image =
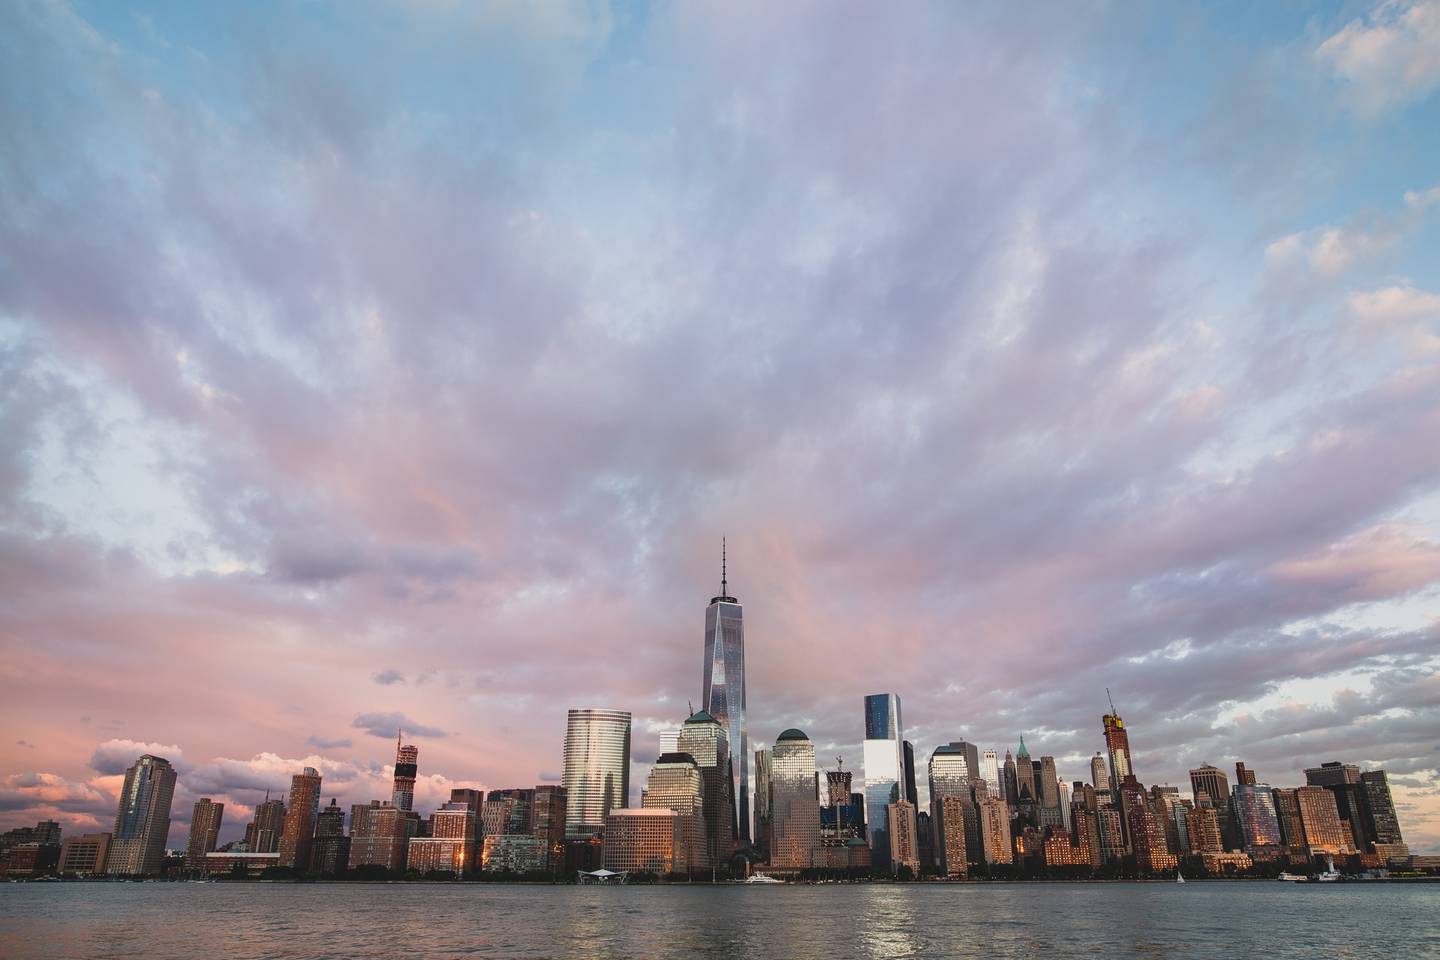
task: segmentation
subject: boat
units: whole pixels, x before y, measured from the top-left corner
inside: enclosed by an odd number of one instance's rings
[[[760,873],[755,873],[742,882],[749,884],[779,884],[785,882],[776,878]]]
[[[1309,878],[1305,875],[1298,874],[1294,874],[1287,872],[1281,872],[1277,879],[1286,882],[1308,882]]]
[[[1176,878],[1176,882],[1182,884],[1186,882],[1182,873],[1177,872]]]

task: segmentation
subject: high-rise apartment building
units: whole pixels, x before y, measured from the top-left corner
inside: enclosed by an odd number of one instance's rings
[[[332,798],[329,805],[319,810],[316,817],[315,833],[312,841],[310,871],[321,876],[339,875],[347,870],[349,859],[350,840],[345,831],[345,811],[338,805],[337,798]]]
[[[402,810],[390,803],[374,800],[366,804],[354,804],[351,808],[349,869],[354,870],[361,867],[377,867],[390,871],[405,870],[408,842],[420,832],[420,818],[415,812]]]
[[[1118,794],[1118,790],[1126,778],[1134,775],[1129,739],[1124,722],[1114,711],[1112,705],[1112,712],[1104,715],[1102,719],[1108,764],[1109,781],[1112,794]]]
[[[224,803],[216,803],[209,798],[198,799],[193,807],[186,856],[186,870],[196,873],[204,872],[205,854],[214,850],[224,811]]]
[[[1284,845],[1272,793],[1267,784],[1237,784],[1232,788],[1231,805],[1243,841],[1245,853],[1255,860],[1276,858],[1282,854]]]
[[[311,861],[311,850],[319,804],[322,776],[315,768],[305,767],[302,772],[293,776],[279,848],[278,865],[303,872],[309,869]]]
[[[1304,835],[1304,849],[1306,857],[1348,855],[1355,852],[1351,830],[1341,821],[1333,792],[1321,786],[1308,785],[1296,789],[1295,794]]]
[[[1357,765],[1332,761],[1305,770],[1307,785],[1321,786],[1333,792],[1339,815],[1351,830],[1354,846],[1357,851],[1367,851],[1374,840],[1368,828],[1360,771]]]
[[[532,833],[541,843],[545,849],[543,869],[553,872],[558,871],[563,864],[566,823],[567,798],[565,788],[559,785],[538,785],[534,788],[531,812]]]
[[[1220,854],[1224,852],[1221,825],[1217,809],[1210,805],[1194,807],[1185,814],[1190,852],[1197,854]]]
[[[1271,788],[1275,804],[1277,820],[1279,824],[1286,855],[1291,861],[1304,862],[1308,857],[1297,788]]]
[[[397,749],[394,770],[392,793],[392,805],[403,811],[411,811],[413,807],[414,793],[418,767],[418,746],[401,744],[401,736],[398,732],[396,744]]]
[[[703,709],[689,717],[682,726],[677,742],[678,752],[691,755],[698,770],[704,787],[704,833],[708,864],[718,867],[726,864],[737,848],[738,834],[732,771],[733,759],[730,754],[727,735],[723,726]]]
[[[1009,806],[1005,801],[997,797],[987,797],[978,803],[980,844],[984,864],[1008,864],[1012,862],[1013,856],[1011,837]]]
[[[176,782],[176,772],[168,760],[147,754],[140,757],[126,772],[120,795],[115,823],[107,855],[106,872],[111,875],[158,875],[163,862],[170,821],[170,810]]]
[[[255,807],[254,818],[247,826],[244,840],[247,852],[258,853],[277,853],[284,825],[285,807],[283,800],[270,798],[267,790],[266,799]]]
[[[1241,762],[1237,762],[1235,766],[1236,772],[1236,784],[1253,786],[1257,785],[1256,775],[1253,770],[1248,769],[1245,763]]]
[[[918,874],[920,867],[920,854],[914,805],[906,799],[889,805],[887,812],[887,820],[891,826],[890,833],[890,863],[895,870],[906,867]]]
[[[631,714],[626,711],[587,708],[569,710],[564,751],[563,785],[567,796],[566,838],[584,838],[598,835],[604,828],[606,818],[612,810],[624,808],[628,805]]]
[[[461,876],[476,869],[475,816],[473,808],[464,801],[445,803],[431,815],[428,836],[411,838],[408,842],[406,859],[407,869],[412,869],[424,874],[436,871]]]
[[[722,539],[722,581],[720,594],[712,598],[706,610],[705,625],[702,708],[724,728],[731,753],[735,759],[731,772],[741,845],[748,845],[751,838],[749,748],[746,700],[743,607],[729,592],[724,543]]]
[[[820,821],[816,785],[815,752],[813,744],[801,730],[791,728],[780,734],[771,752],[771,827],[769,863],[775,868],[802,869],[815,866],[820,844]]]
[[[1359,778],[1363,803],[1363,821],[1372,842],[1378,846],[1388,845],[1397,846],[1404,843],[1386,773],[1383,769],[1361,773]]]
[[[887,810],[889,805],[905,798],[905,771],[902,718],[900,698],[896,695],[883,693],[865,696],[865,738],[863,746],[865,806],[873,866],[886,870],[891,846]]]
[[[1097,752],[1090,760],[1091,785],[1096,794],[1110,794],[1110,784],[1107,761],[1103,755]]]

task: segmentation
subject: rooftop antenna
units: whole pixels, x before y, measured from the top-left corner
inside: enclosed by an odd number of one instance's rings
[[[403,732],[401,728],[397,727],[397,757],[401,748]]]
[[[693,702],[687,699],[687,708],[688,712],[687,716],[693,716],[695,712],[693,709]]]
[[[1109,700],[1111,711],[1112,716],[1118,715],[1116,710],[1108,686],[1106,689],[1107,696],[1107,700]]]
[[[843,772],[843,756],[837,755],[836,757],[837,769]]]
[[[722,585],[721,596],[728,596],[727,556],[726,551],[726,538],[722,535]]]

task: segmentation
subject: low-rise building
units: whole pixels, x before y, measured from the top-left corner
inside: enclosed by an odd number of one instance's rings
[[[108,832],[75,836],[67,839],[62,843],[58,871],[61,875],[71,875],[83,877],[103,875],[111,836]]]

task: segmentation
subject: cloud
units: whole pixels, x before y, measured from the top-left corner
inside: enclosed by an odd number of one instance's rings
[[[1424,291],[1411,286],[1392,286],[1366,291],[1355,291],[1346,296],[1346,307],[1365,332],[1396,335],[1417,355],[1440,353],[1440,294]]]
[[[1348,84],[1359,106],[1368,111],[1377,111],[1400,104],[1427,98],[1440,83],[1440,3],[1435,0],[1384,0],[1365,17],[1353,20],[1323,42],[1315,52],[1317,58]]]
[[[448,735],[444,730],[412,721],[402,714],[393,712],[373,712],[356,715],[351,725],[373,736],[389,739],[395,736],[398,731],[403,731],[404,735],[426,738],[443,738]]]
[[[29,772],[0,776],[0,812],[22,811],[49,811],[77,815],[87,822],[102,822],[107,815],[114,818],[116,798],[93,784],[72,780],[52,773]]]
[[[392,669],[386,669],[371,676],[375,683],[387,686],[397,684],[404,684],[406,681],[405,675],[399,671]]]
[[[352,741],[348,738],[329,739],[314,735],[310,735],[305,742],[320,749],[333,749],[348,748],[352,746]]]
[[[147,754],[162,757],[178,769],[182,768],[183,752],[179,746],[162,744],[157,742],[143,742],[126,739],[111,739],[98,745],[90,757],[89,765],[93,770],[106,775],[122,774],[137,761],[140,756]]]

